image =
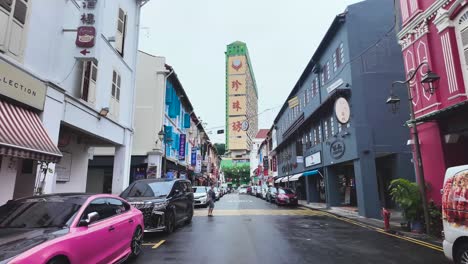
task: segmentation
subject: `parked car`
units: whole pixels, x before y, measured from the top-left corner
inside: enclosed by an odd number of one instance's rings
[[[248,188],[246,187],[239,187],[238,192],[240,194],[247,194],[248,192]]]
[[[298,201],[297,196],[291,189],[285,188],[279,188],[278,191],[276,198],[276,203],[279,205],[298,205]]]
[[[200,206],[207,207],[208,205],[208,201],[207,197],[208,187],[204,186],[194,186],[192,188],[194,195],[194,206]]]
[[[276,198],[278,191],[276,187],[272,186],[268,188],[266,196],[266,200],[271,203],[272,203],[276,202]]]
[[[145,232],[155,232],[164,231],[171,234],[179,224],[183,223],[187,224],[191,222],[194,212],[194,195],[192,191],[191,181],[179,179],[147,179],[136,181],[129,186],[120,196],[125,199],[133,206],[142,211],[144,216],[145,228]]]
[[[442,191],[442,208],[443,220],[444,236],[443,247],[446,257],[458,264],[463,263],[468,263],[468,231],[467,226],[468,215],[466,212],[468,209],[468,201],[465,195],[468,181],[468,165],[460,166],[448,168],[445,175],[444,184]]]
[[[221,198],[221,194],[219,188],[218,187],[214,187],[214,191],[216,196],[216,201],[217,201]]]
[[[117,196],[103,194],[99,195],[81,194],[53,194],[49,195],[35,196],[9,201],[4,205],[0,207],[0,263],[37,263],[41,264],[88,263],[121,263],[131,256],[138,256],[141,252],[144,225],[142,213]]]

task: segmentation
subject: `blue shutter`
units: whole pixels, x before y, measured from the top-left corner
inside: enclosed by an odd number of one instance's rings
[[[190,114],[186,113],[184,116],[184,120],[183,127],[186,128],[190,128]]]
[[[174,89],[171,83],[167,81],[166,84],[166,104],[170,105],[172,102]]]
[[[164,126],[165,136],[165,140],[167,140],[172,137],[172,126]]]

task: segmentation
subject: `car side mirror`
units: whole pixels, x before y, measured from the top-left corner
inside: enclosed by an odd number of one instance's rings
[[[99,219],[99,214],[96,212],[92,212],[88,214],[86,219],[84,219],[80,220],[79,226],[87,226],[94,222],[98,221]]]

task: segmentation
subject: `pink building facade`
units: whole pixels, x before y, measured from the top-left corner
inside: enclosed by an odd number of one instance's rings
[[[437,203],[441,203],[441,191],[446,168],[458,165],[468,164],[468,103],[467,98],[468,76],[468,1],[464,0],[400,0],[401,16],[403,24],[398,36],[402,50],[406,72],[411,74],[421,63],[428,62],[431,70],[440,76],[440,81],[434,86],[435,91],[432,95],[420,82],[422,77],[428,70],[428,66],[423,66],[418,72],[414,81],[410,83],[412,99],[418,123],[417,128],[419,133],[421,150],[425,177],[428,187],[428,197]]]

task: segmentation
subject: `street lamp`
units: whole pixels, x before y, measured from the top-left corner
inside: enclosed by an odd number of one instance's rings
[[[416,157],[416,165],[417,175],[419,182],[419,186],[422,198],[423,207],[426,226],[426,233],[430,235],[430,222],[427,199],[426,192],[426,187],[420,147],[419,138],[415,116],[414,107],[412,101],[410,82],[416,77],[417,73],[422,66],[427,66],[428,70],[421,80],[421,82],[426,92],[433,94],[435,92],[436,86],[440,78],[437,74],[431,71],[427,62],[423,62],[417,67],[415,71],[410,72],[407,80],[403,81],[396,81],[392,83],[392,88],[390,96],[385,103],[391,106],[394,113],[398,110],[400,100],[397,96],[393,94],[393,90],[396,84],[401,84],[405,85],[408,93],[409,103],[410,119],[408,122],[411,126],[410,128],[412,132]]]

